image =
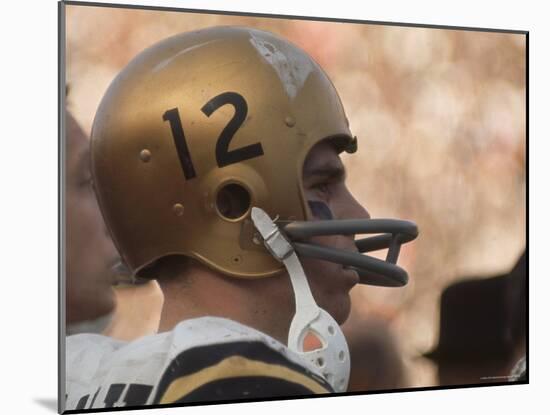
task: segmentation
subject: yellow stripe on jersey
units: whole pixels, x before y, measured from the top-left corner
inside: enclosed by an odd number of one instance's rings
[[[328,393],[331,392],[308,376],[283,366],[249,359],[241,356],[232,356],[223,360],[217,364],[206,368],[192,374],[180,377],[172,382],[160,400],[160,404],[167,404],[176,402],[194,390],[210,382],[223,379],[252,376],[261,376],[275,378],[302,385],[317,394]]]

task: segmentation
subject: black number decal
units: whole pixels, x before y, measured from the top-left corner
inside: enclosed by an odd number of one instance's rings
[[[154,386],[142,384],[130,384],[127,392],[124,398],[125,406],[140,406],[145,404]]]
[[[236,132],[240,127],[246,118],[248,110],[246,101],[240,94],[233,92],[225,92],[213,98],[206,104],[202,107],[201,111],[209,117],[218,109],[224,105],[231,104],[235,109],[235,114],[220,134],[216,146],[216,158],[218,167],[223,167],[235,163],[260,156],[264,155],[261,143],[257,143],[229,151],[228,148],[230,143]]]
[[[95,393],[89,406],[89,408],[92,408],[99,393],[101,389],[101,387],[99,387]]]
[[[163,121],[169,121],[181,166],[183,170],[185,178],[188,180],[196,177],[196,174],[187,145],[179,113],[177,107],[172,109],[168,110],[163,114]]]
[[[128,389],[124,396],[123,400],[124,406],[141,406],[145,404],[154,386],[142,384],[129,384]],[[105,408],[112,408],[119,400],[122,393],[127,385],[125,384],[111,384],[104,399]],[[79,410],[84,409],[90,396],[89,394],[80,398],[75,409]],[[94,395],[88,409],[92,409],[97,396],[101,388],[100,386]]]
[[[75,409],[78,410],[85,409],[85,407],[90,396],[89,394],[86,395],[81,397],[78,402]],[[88,408],[88,410],[92,408],[95,402],[95,400],[101,388],[100,386],[94,395],[92,400]],[[66,394],[66,398],[67,400],[67,396]]]
[[[79,400],[75,409],[79,410],[80,409],[85,409],[85,406],[89,397],[89,394],[84,396]]]
[[[108,408],[113,407],[113,406],[119,399],[126,385],[124,384],[111,384],[108,390],[104,400],[105,407]]]
[[[255,143],[229,151],[229,145],[235,134],[245,120],[248,112],[248,107],[246,101],[242,95],[234,92],[225,92],[213,98],[201,108],[202,112],[209,117],[218,109],[224,105],[229,104],[233,106],[235,110],[234,116],[224,128],[221,133],[216,144],[215,154],[218,167],[222,167],[242,161],[261,156],[264,154],[261,143]],[[180,116],[177,107],[166,111],[163,115],[163,121],[169,121],[172,134],[180,162],[185,178],[188,180],[196,177],[196,173],[187,144],[184,133]]]

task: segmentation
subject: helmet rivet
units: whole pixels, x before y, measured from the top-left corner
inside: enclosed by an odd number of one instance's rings
[[[181,204],[179,203],[175,203],[173,207],[173,211],[176,216],[182,216],[184,213],[184,206]]]
[[[295,125],[295,121],[293,117],[289,116],[288,115],[285,119],[285,124],[289,127],[293,127]]]
[[[147,149],[143,149],[140,153],[140,159],[144,162],[149,162],[151,158],[151,152]]]

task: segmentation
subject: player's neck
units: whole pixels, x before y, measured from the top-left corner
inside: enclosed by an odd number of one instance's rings
[[[259,281],[248,281],[226,277],[204,268],[199,267],[189,271],[191,278],[178,277],[161,282],[161,287],[164,294],[164,305],[159,326],[159,332],[172,330],[178,323],[184,320],[206,316],[211,316],[227,318],[261,331],[286,344],[289,324],[293,310],[286,312],[282,311],[289,306],[281,303],[272,289],[272,295],[255,292],[259,289],[266,290],[263,286],[267,283],[273,281],[271,278],[264,280],[262,285]]]

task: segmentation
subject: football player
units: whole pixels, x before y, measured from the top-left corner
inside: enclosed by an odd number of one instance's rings
[[[148,48],[129,63],[113,81],[97,110],[92,133],[92,168],[99,203],[114,241],[135,276],[158,279],[165,296],[159,334],[128,343],[92,335],[73,336],[67,347],[67,409],[76,409],[250,399],[346,391],[350,365],[348,347],[339,325],[345,321],[350,309],[349,291],[357,282],[397,287],[407,283],[407,273],[395,264],[401,244],[418,236],[413,222],[371,218],[347,190],[345,169],[338,154],[357,150],[358,141],[351,133],[340,99],[326,73],[303,51],[277,35],[243,27],[216,27],[174,36]],[[388,247],[385,261],[361,253]],[[356,241],[355,234],[378,234]]]

